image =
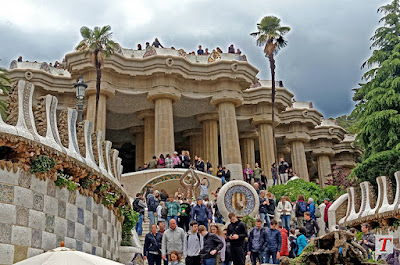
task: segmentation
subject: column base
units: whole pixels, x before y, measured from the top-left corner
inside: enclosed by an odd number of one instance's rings
[[[230,169],[231,175],[230,181],[231,180],[243,180],[243,169],[241,164],[226,164],[228,165],[224,165],[229,171]]]

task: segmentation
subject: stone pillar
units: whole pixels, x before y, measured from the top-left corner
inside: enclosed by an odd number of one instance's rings
[[[291,152],[291,157],[292,161],[293,171],[296,172],[299,177],[300,178],[306,181],[309,181],[309,175],[307,165],[306,155],[305,153],[304,142],[300,140],[295,140],[290,142]]]
[[[332,173],[331,169],[330,158],[328,155],[319,155],[318,157],[317,155],[318,173],[319,181],[319,185],[323,188],[326,186],[327,176]]]
[[[183,137],[188,138],[189,138],[190,146],[190,153],[191,157],[197,156],[203,158],[203,160],[207,159],[203,157],[203,142],[202,129],[190,129],[183,132]]]
[[[106,129],[106,116],[107,112],[106,109],[107,99],[111,99],[115,95],[113,91],[102,88],[100,92],[98,104],[97,127],[97,131],[103,131],[105,137]],[[87,102],[87,108],[86,115],[85,119],[91,121],[93,124],[92,132],[95,130],[94,125],[95,118],[96,100],[96,90],[95,85],[92,81],[88,84],[89,88],[85,91]]]
[[[231,172],[231,180],[236,180],[234,179],[242,180],[242,166],[240,150],[238,129],[236,117],[236,112],[235,108],[242,103],[242,98],[237,95],[232,96],[230,95],[226,95],[222,96],[215,96],[211,101],[211,105],[218,106],[219,116],[219,123],[221,146],[222,165],[229,169]]]
[[[244,169],[248,163],[251,167],[252,168],[256,167],[255,166],[255,138],[257,138],[259,134],[255,131],[248,131],[250,132],[245,132],[240,134],[240,143],[242,159],[242,165]]]
[[[203,160],[209,160],[212,165],[213,169],[217,169],[219,164],[218,147],[218,123],[219,115],[216,113],[211,113],[207,114],[202,114],[196,117],[196,120],[201,123],[202,123],[203,127],[203,131],[202,135],[203,139]]]
[[[148,110],[144,110],[139,112],[137,116],[139,119],[143,119],[144,121],[144,162],[147,163],[150,161],[155,154],[155,146],[154,148],[155,140],[155,117],[153,108]]]
[[[169,87],[158,87],[150,92],[149,93],[147,99],[154,102],[155,106],[155,143],[154,147],[156,156],[162,154],[165,156],[168,154],[172,155],[175,150],[174,135],[173,112],[173,103],[180,99],[180,95],[175,88]]]
[[[142,126],[138,126],[130,128],[129,132],[134,135],[135,135],[135,168],[143,167],[145,161],[144,158],[144,127]]]

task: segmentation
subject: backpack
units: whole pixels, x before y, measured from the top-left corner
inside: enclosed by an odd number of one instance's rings
[[[319,207],[315,206],[314,216],[317,218],[320,218],[321,217],[321,213]]]
[[[166,207],[163,207],[161,210],[161,218],[166,219],[167,219],[168,215],[168,211]]]
[[[298,246],[296,240],[294,240],[290,242],[290,248],[289,257],[291,258],[295,258],[297,255],[298,250]]]
[[[200,248],[201,250],[201,246],[200,235],[199,233],[196,233],[198,240],[199,240]],[[186,245],[188,245],[189,232],[188,234],[187,232],[186,237]]]
[[[138,213],[142,210],[139,206],[139,200],[137,199],[135,199],[133,203],[133,210]]]
[[[298,205],[299,207],[298,208],[300,213],[303,213],[307,211],[307,208],[305,202],[299,202]]]

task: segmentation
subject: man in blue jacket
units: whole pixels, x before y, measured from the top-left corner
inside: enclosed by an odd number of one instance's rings
[[[203,203],[203,201],[201,197],[198,197],[197,199],[197,203],[193,208],[192,206],[191,215],[191,221],[197,221],[198,225],[204,225],[208,230],[208,225],[211,221],[212,216],[211,215],[207,208]]]
[[[265,263],[279,264],[280,252],[281,245],[282,241],[281,233],[280,232],[277,228],[277,221],[273,219],[270,224],[270,228],[266,230],[266,240],[265,240],[263,249],[265,249],[266,253],[265,259]]]
[[[260,264],[264,264],[264,251],[263,246],[266,240],[266,232],[264,227],[262,227],[263,222],[261,219],[257,219],[255,223],[256,226],[250,231],[248,239],[248,255],[249,255],[251,259],[252,265],[256,265],[258,259]]]
[[[146,235],[145,240],[144,246],[143,255],[144,260],[148,259],[148,261],[149,265],[154,265],[154,263],[157,265],[161,265],[161,246],[162,236],[160,232],[157,232],[157,226],[158,225],[155,224],[151,225],[151,231]]]

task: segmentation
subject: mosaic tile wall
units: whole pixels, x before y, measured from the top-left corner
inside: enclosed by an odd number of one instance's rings
[[[108,258],[115,260],[118,256],[119,245],[121,234],[121,223],[117,221],[115,215],[101,204],[96,204],[91,197],[85,197],[77,192],[71,193],[65,188],[61,189],[55,186],[53,180],[41,181],[33,175],[27,174],[21,171],[15,173],[0,169],[0,264],[11,264],[44,252],[44,251],[58,247],[60,242],[64,241],[66,247]]]

